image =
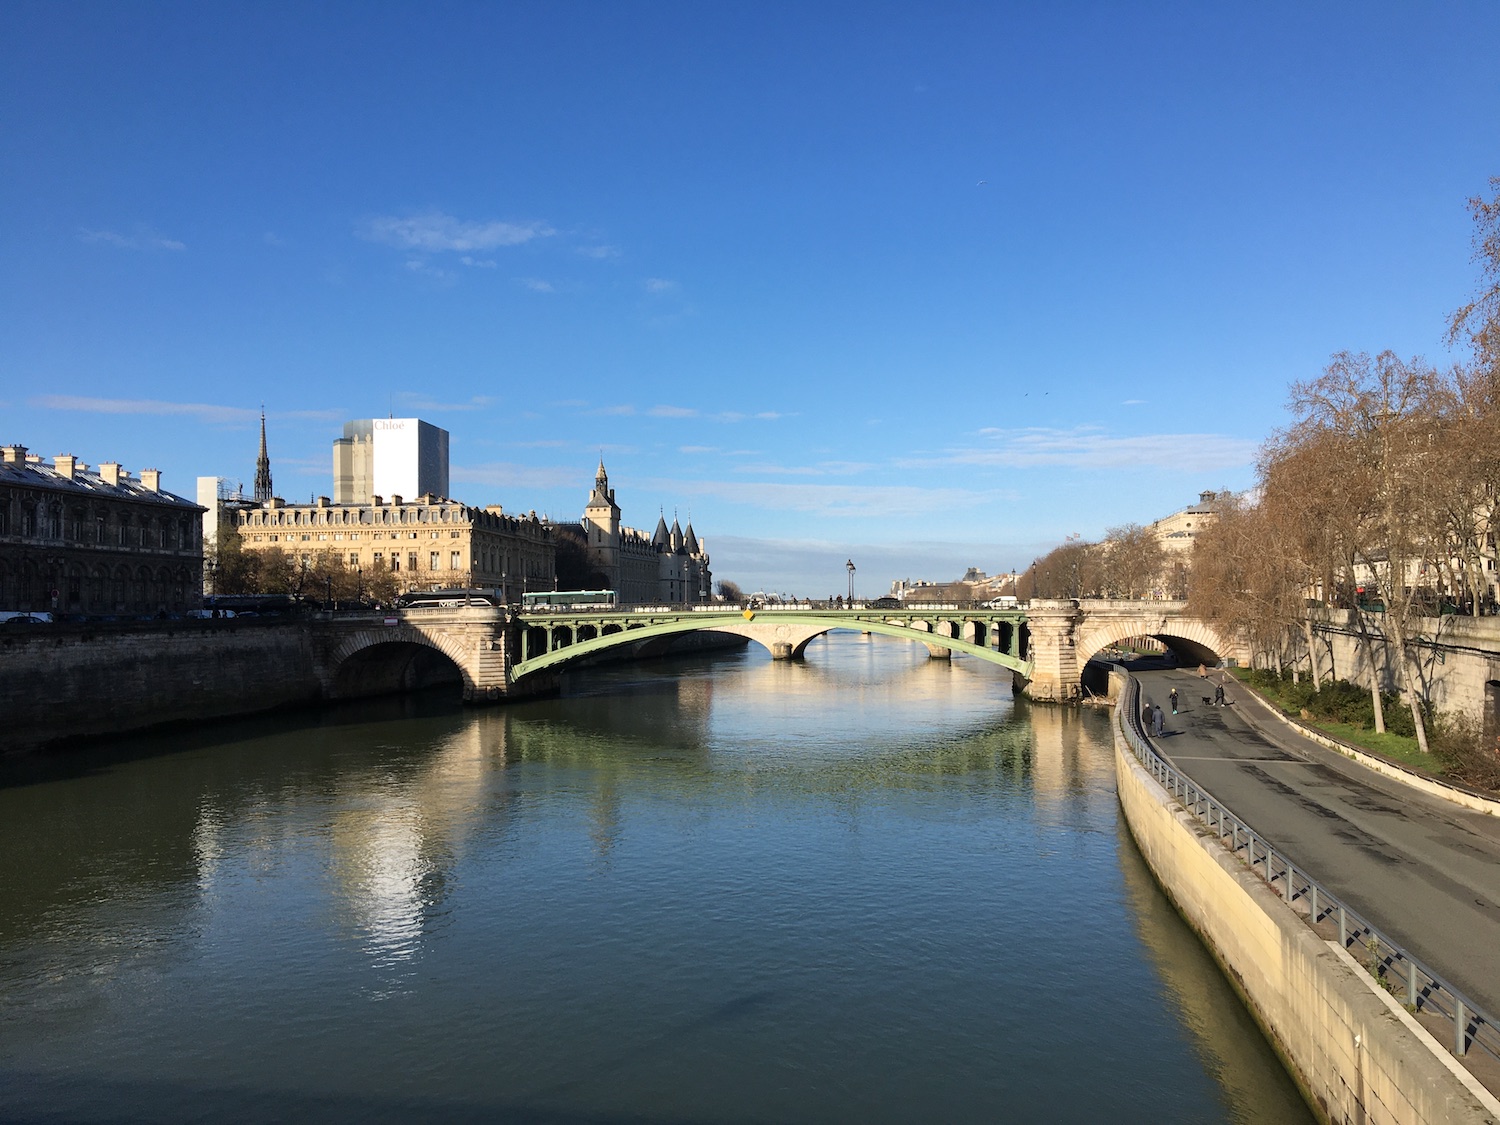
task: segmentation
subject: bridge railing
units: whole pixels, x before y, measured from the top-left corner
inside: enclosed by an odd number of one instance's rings
[[[1474,1046],[1500,1062],[1500,1028],[1494,1018],[1297,866],[1288,855],[1155,751],[1140,729],[1139,681],[1129,676],[1115,715],[1134,756],[1182,807],[1216,835],[1245,865],[1313,926],[1337,932],[1339,943],[1359,961],[1381,987],[1405,1004],[1410,1013],[1435,1015],[1452,1026],[1451,1051],[1461,1058]]]

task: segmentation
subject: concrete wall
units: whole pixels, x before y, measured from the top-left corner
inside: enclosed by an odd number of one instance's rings
[[[1327,1120],[1340,1123],[1475,1123],[1500,1121],[1500,1102],[1487,1092],[1388,995],[1384,993],[1338,944],[1325,942],[1215,838],[1173,800],[1135,759],[1117,728],[1115,735],[1117,788],[1127,824],[1158,882],[1223,967],[1316,1109]]]
[[[1500,617],[1463,617],[1452,615],[1424,620],[1427,625],[1416,647],[1417,665],[1428,698],[1439,711],[1452,711],[1493,723],[1497,701],[1487,683],[1500,681]],[[1325,678],[1331,668],[1336,677],[1368,687],[1372,667],[1360,644],[1353,611],[1314,610],[1314,631],[1320,669]],[[1380,614],[1367,615],[1374,643],[1374,673],[1385,690],[1396,688],[1395,650],[1379,636]],[[1301,636],[1293,638],[1298,647],[1304,672],[1308,666]]]
[[[315,701],[322,695],[306,628],[298,624],[208,622],[188,624],[174,621],[170,626],[33,627],[0,632],[0,752],[31,748],[68,738],[121,732],[169,722],[207,719]]]

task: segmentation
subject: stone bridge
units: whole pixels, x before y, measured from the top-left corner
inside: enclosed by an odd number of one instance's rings
[[[1009,669],[1016,685],[1037,700],[1064,702],[1080,696],[1080,673],[1090,657],[1107,646],[1131,637],[1155,636],[1191,664],[1242,656],[1241,647],[1208,625],[1184,616],[1182,603],[1118,601],[1037,601],[1015,610],[918,608],[892,610],[797,608],[758,610],[668,607],[635,607],[581,611],[479,607],[406,610],[382,616],[335,617],[313,623],[315,666],[324,698],[343,698],[387,693],[458,678],[467,701],[484,702],[545,693],[556,688],[560,668],[586,658],[622,648],[644,656],[686,632],[709,631],[741,635],[765,647],[777,659],[798,659],[811,640],[837,628],[875,633],[923,644],[934,658],[946,659],[956,652]]]

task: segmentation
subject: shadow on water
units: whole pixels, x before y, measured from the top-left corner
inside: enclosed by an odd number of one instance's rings
[[[1119,824],[1119,863],[1136,929],[1175,1006],[1178,1018],[1190,1034],[1202,1061],[1218,1083],[1227,1116],[1240,1125],[1293,1125],[1316,1120],[1256,1023],[1212,957],[1157,884],[1122,818]]]

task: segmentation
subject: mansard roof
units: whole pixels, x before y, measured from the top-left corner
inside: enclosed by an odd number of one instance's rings
[[[40,489],[57,494],[60,499],[83,499],[95,497],[157,505],[200,512],[204,510],[193,500],[147,485],[141,476],[132,476],[119,466],[108,463],[117,473],[116,483],[110,483],[103,475],[104,465],[93,470],[72,458],[74,466],[71,474],[60,471],[55,463],[49,464],[40,458],[27,456],[24,447],[8,446],[6,457],[0,463],[0,484]]]

